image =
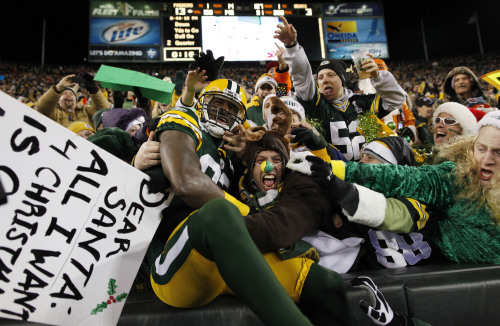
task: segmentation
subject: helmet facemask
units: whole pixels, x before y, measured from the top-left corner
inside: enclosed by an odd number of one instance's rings
[[[205,92],[199,100],[201,105],[201,121],[209,133],[216,138],[222,138],[225,131],[233,131],[238,125],[243,123],[245,119],[245,110],[239,102],[233,100],[227,96],[219,93]],[[214,102],[219,102],[224,101],[228,103],[229,110]]]

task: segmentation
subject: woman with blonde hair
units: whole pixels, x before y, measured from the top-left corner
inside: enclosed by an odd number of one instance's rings
[[[323,189],[331,195],[345,181],[357,184],[389,197],[410,197],[428,204],[431,217],[431,239],[448,259],[458,262],[500,264],[500,111],[494,111],[485,115],[478,123],[475,136],[463,137],[440,149],[439,156],[441,163],[416,167],[381,164],[367,164],[352,162],[331,161],[331,166],[327,163],[309,163],[309,172],[298,162],[294,162],[301,170],[309,174],[320,183],[324,184]],[[364,192],[356,190],[352,198],[353,202],[359,201]],[[288,167],[294,169],[294,165]]]

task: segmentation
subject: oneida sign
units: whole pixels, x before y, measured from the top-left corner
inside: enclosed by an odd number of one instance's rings
[[[90,16],[93,17],[159,17],[160,13],[161,3],[155,2],[127,2],[115,1],[117,2],[109,1],[91,1],[90,6]]]

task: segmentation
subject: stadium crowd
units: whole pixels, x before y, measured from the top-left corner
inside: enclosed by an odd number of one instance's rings
[[[487,73],[497,70],[500,54],[494,53],[488,53],[483,56],[465,56],[436,59],[430,62],[422,61],[396,61],[386,60],[387,65],[405,91],[409,94],[415,93],[424,81],[426,85],[425,95],[431,98],[439,97],[440,87],[449,71],[454,67],[461,66],[467,66],[479,77]],[[0,66],[4,79],[0,81],[2,91],[30,106],[34,106],[43,93],[58,80],[67,75],[88,72],[93,75],[99,70],[99,65],[94,64],[82,65],[59,65],[47,64],[42,71],[40,64],[32,63],[2,62]],[[226,78],[239,82],[249,93],[253,94],[256,81],[265,70],[266,63],[254,62],[241,63],[233,62],[226,62],[221,72],[221,78]],[[160,77],[174,77],[177,70],[182,69],[187,71],[187,64],[176,63],[167,65],[129,65],[117,64],[116,66]],[[490,95],[494,95],[498,92],[493,86],[481,80],[481,84]],[[88,99],[88,94],[82,93],[80,100],[84,104]],[[351,84],[355,84],[357,80],[356,74],[350,74]]]
[[[332,59],[317,63],[309,62],[303,48],[297,42],[297,31],[284,20],[274,36],[286,46],[278,49],[278,63],[225,63],[208,51],[186,65],[128,65],[123,67],[176,83],[171,103],[158,103],[145,98],[139,89],[126,93],[100,87],[93,78],[100,66],[45,66],[43,71],[33,63],[0,63],[4,77],[1,90],[150,175],[150,192],[172,191],[177,197],[168,207],[136,280],[137,287],[152,288],[161,300],[176,307],[197,307],[222,294],[233,293],[242,298],[266,325],[325,325],[334,320],[343,325],[352,325],[341,273],[353,270],[400,267],[440,260],[475,263],[500,263],[500,115],[497,89],[478,77],[498,69],[499,54],[441,59],[430,62],[386,62],[369,55],[359,64],[368,77],[362,80],[350,62]],[[356,278],[352,284],[368,287],[379,301],[361,306],[378,325],[389,323],[384,318],[402,321],[407,317],[392,313],[370,278]],[[185,285],[201,283],[205,286],[186,290]]]

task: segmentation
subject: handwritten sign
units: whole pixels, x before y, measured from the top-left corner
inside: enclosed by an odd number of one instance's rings
[[[0,91],[0,153],[0,181],[3,191],[0,207],[0,317],[58,325],[116,325],[145,252],[160,221],[162,209],[168,205],[174,195],[148,194],[146,187],[147,175],[143,173]]]

